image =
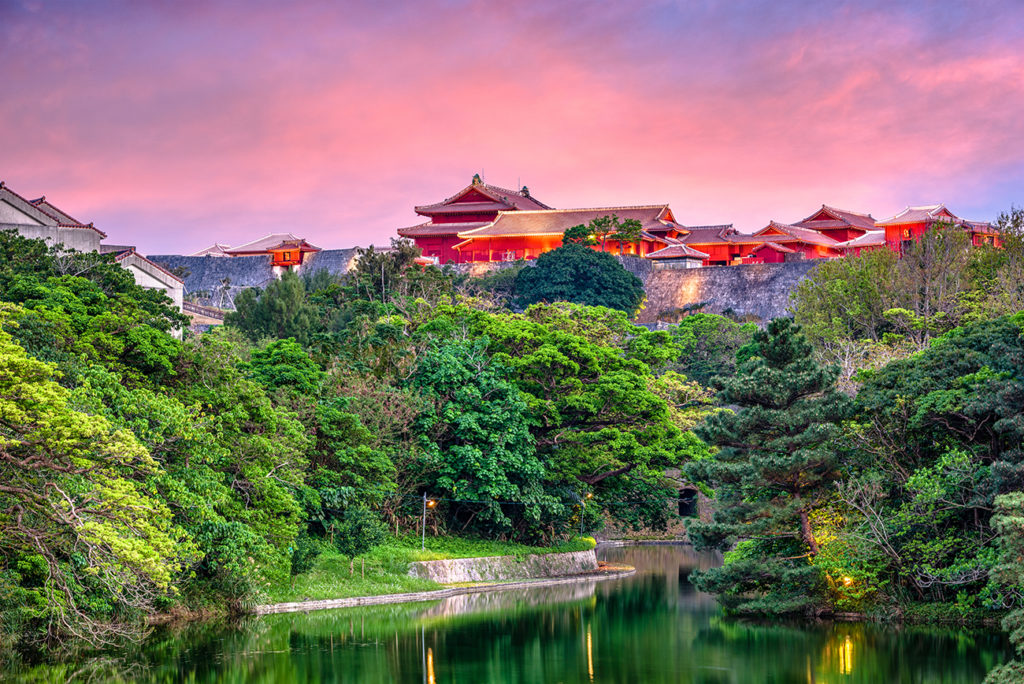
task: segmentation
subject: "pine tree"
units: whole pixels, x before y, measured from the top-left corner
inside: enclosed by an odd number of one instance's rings
[[[810,521],[810,514],[832,491],[837,474],[836,455],[832,442],[838,424],[849,412],[849,400],[835,390],[837,371],[814,362],[811,346],[791,319],[777,319],[737,353],[737,374],[723,380],[719,400],[737,410],[717,412],[696,430],[701,439],[718,448],[713,457],[688,464],[688,477],[716,489],[716,510],[713,522],[690,524],[689,535],[697,547],[727,550],[725,566],[694,574],[698,588],[715,594],[727,609],[745,613],[789,613],[806,611],[814,607],[822,580],[811,562],[819,549]]]

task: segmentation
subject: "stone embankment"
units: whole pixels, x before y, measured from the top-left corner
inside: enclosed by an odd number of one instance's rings
[[[518,556],[503,556],[426,561],[410,563],[409,575],[431,580],[443,584],[488,581],[503,581],[564,576],[596,571],[599,565],[593,549],[585,551]]]
[[[635,573],[635,568],[627,567],[599,566],[594,550],[587,551],[525,556],[521,558],[510,556],[460,559],[412,563],[410,569],[411,575],[433,579],[442,583],[485,582],[430,591],[373,596],[281,603],[255,606],[253,612],[258,615],[319,610],[360,606],[429,601],[467,594],[525,589],[565,584],[594,582],[624,577]]]

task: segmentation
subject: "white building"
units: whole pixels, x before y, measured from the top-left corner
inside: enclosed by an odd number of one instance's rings
[[[17,194],[0,181],[0,230],[14,229],[24,237],[44,240],[51,245],[61,245],[65,248],[83,252],[115,253],[115,261],[132,274],[136,283],[143,287],[163,290],[174,303],[178,310],[182,311],[184,285],[183,280],[138,253],[133,246],[102,245],[101,240],[107,236],[91,224],[85,224],[59,209],[43,197],[33,200],[29,200]]]

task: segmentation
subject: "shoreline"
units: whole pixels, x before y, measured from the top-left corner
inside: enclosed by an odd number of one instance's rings
[[[252,609],[251,614],[258,615],[314,611],[349,607],[420,602],[438,600],[458,595],[500,591],[515,589],[551,586],[563,584],[593,581],[605,581],[635,575],[636,569],[630,566],[606,566],[606,568],[591,572],[555,577],[474,584],[465,586],[453,586],[430,591],[318,600],[257,605]]]

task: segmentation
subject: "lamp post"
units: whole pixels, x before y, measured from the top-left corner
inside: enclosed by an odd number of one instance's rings
[[[432,499],[428,499],[426,493],[423,493],[423,500],[422,517],[421,528],[421,550],[425,550],[425,524],[427,508],[433,508],[437,503],[437,501]]]

